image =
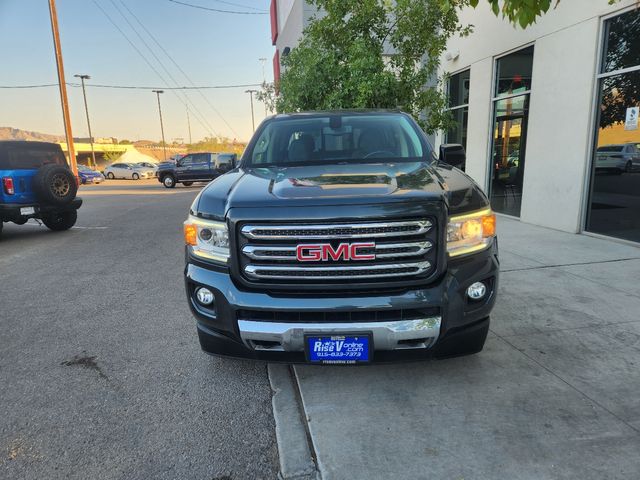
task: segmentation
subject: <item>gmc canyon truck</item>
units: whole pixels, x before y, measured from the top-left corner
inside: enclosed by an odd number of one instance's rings
[[[472,179],[452,165],[464,162],[464,150],[458,145],[444,145],[437,159],[425,135],[409,115],[390,111],[336,111],[277,115],[262,122],[236,168],[212,182],[195,198],[184,226],[186,249],[185,285],[188,302],[196,320],[201,347],[206,353],[274,361],[326,364],[350,364],[458,356],[482,351],[498,286],[499,266],[495,216],[485,195]]]

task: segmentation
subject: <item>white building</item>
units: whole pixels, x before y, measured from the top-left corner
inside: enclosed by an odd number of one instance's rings
[[[452,74],[449,84],[450,106],[460,126],[438,136],[435,143],[463,143],[467,151],[466,172],[485,188],[495,210],[531,223],[570,232],[584,232],[640,242],[640,130],[638,124],[640,101],[640,11],[635,9],[636,0],[623,0],[611,6],[607,0],[564,0],[525,31],[493,15],[484,1],[476,9],[466,8],[461,15],[461,22],[474,25],[474,33],[468,37],[451,39],[441,63],[443,73]],[[273,0],[272,13],[278,15],[274,44],[279,53],[295,46],[312,12],[303,0]]]

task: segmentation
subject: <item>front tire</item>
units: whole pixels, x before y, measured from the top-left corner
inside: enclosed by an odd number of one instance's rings
[[[633,166],[632,161],[628,161],[625,166],[625,172],[627,173],[631,173],[633,168]]]
[[[108,172],[107,174],[107,178],[111,180],[115,179],[115,175],[111,172]]]
[[[132,174],[132,179],[137,181],[137,180],[141,179],[140,178],[139,174],[135,173]]]
[[[162,181],[163,185],[167,188],[174,188],[176,184],[175,178],[171,175],[166,175],[163,179]]]
[[[58,212],[51,214],[42,217],[42,221],[46,227],[53,231],[64,231],[69,229],[74,226],[77,220],[77,210],[72,210],[68,211]]]

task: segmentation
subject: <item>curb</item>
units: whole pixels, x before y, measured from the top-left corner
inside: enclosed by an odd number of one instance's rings
[[[320,478],[317,471],[311,452],[306,426],[304,422],[304,414],[299,403],[290,367],[286,365],[276,364],[268,364],[268,376],[273,393],[272,400],[273,413],[275,421],[281,476],[282,480],[315,480]]]

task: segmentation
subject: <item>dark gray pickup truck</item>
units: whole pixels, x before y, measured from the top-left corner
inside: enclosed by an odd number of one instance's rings
[[[159,181],[167,188],[174,188],[176,184],[181,183],[186,186],[190,186],[195,182],[208,182],[229,171],[235,167],[237,155],[233,153],[216,153],[204,152],[202,153],[191,153],[184,156],[174,162],[164,162],[160,164],[156,174]]]
[[[277,115],[264,121],[249,144],[238,167],[210,183],[195,199],[184,227],[186,247],[185,279],[187,299],[196,319],[201,347],[207,353],[275,361],[327,364],[353,364],[454,356],[479,352],[483,348],[498,287],[499,266],[495,216],[484,193],[472,179],[452,165],[465,161],[461,146],[444,145],[437,159],[426,137],[411,117],[398,111],[335,111]]]

